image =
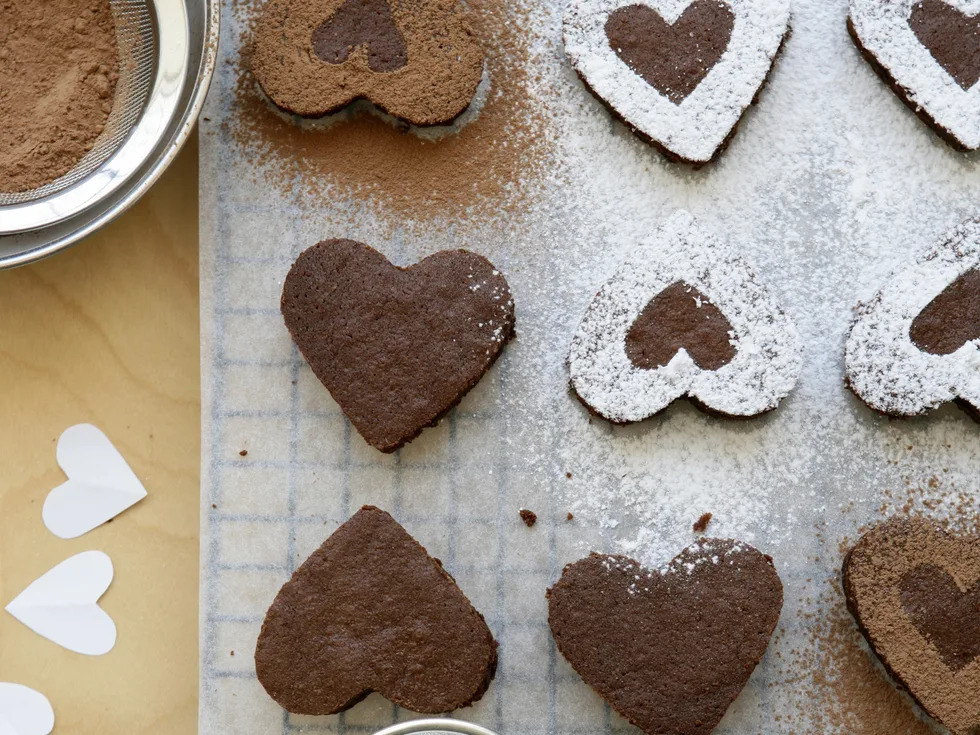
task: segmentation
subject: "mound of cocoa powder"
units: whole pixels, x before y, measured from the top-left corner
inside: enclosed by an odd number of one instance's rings
[[[93,147],[105,124],[112,107],[119,65],[114,22],[108,0],[0,0],[0,131],[0,193],[22,192],[48,184],[71,170]]]

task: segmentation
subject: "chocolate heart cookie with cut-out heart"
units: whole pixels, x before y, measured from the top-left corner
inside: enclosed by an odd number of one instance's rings
[[[960,150],[975,150],[980,148],[980,36],[980,5],[970,0],[851,0],[848,26],[853,40],[876,72],[913,111],[951,145]]]
[[[627,557],[595,554],[565,567],[560,579],[548,592],[549,624],[559,650],[581,677],[621,715],[648,734],[703,735],[713,730],[745,685],[766,651],[781,612],[783,587],[770,557],[739,541],[706,538],[687,548],[662,570],[649,571]]]
[[[598,99],[642,137],[670,158],[698,165],[712,160],[725,148],[745,110],[755,100],[788,33],[789,3],[783,0],[631,0],[572,0],[564,17],[564,45],[575,70]]]
[[[893,678],[934,718],[956,735],[969,735],[980,728],[980,547],[979,536],[955,536],[926,520],[894,519],[871,529],[848,553],[843,564],[843,586],[849,608],[870,645]]]
[[[386,512],[367,505],[342,525],[306,560],[280,590],[266,615],[257,643],[255,658],[257,678],[272,698],[292,714],[331,715],[348,709],[372,692],[378,692],[397,705],[419,713],[446,713],[481,699],[495,673],[497,644],[483,619],[441,565]]]
[[[664,410],[674,400],[686,396],[702,409],[714,414],[746,418],[775,409],[794,387],[802,368],[802,342],[795,327],[756,278],[750,267],[709,233],[704,232],[687,212],[679,212],[651,239],[640,244],[595,297],[573,339],[568,360],[572,390],[589,409],[615,424],[640,421]]]
[[[846,344],[845,365],[847,383],[857,396],[873,409],[889,415],[902,416],[920,415],[946,402],[955,401],[975,418],[980,419],[980,220],[971,220],[946,234],[939,245],[919,255],[912,265],[892,275],[872,300],[857,307],[857,315]]]
[[[276,105],[289,112],[306,117],[319,117],[336,111],[357,99],[366,98],[380,109],[411,124],[423,126],[450,123],[467,108],[482,78],[483,54],[469,23],[469,12],[459,0],[270,0],[257,22],[251,68],[263,90]]]
[[[406,269],[392,265],[382,254],[366,245],[349,240],[327,240],[304,251],[291,268],[285,280],[280,306],[287,328],[310,367],[366,441],[383,452],[393,452],[417,436],[459,402],[493,364],[514,332],[514,304],[507,281],[486,258],[465,250],[441,251]]]

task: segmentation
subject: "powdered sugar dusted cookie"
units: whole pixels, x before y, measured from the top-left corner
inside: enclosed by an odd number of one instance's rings
[[[669,157],[700,165],[711,160],[724,148],[744,112],[763,85],[789,28],[789,0],[648,0],[639,4],[634,0],[571,0],[564,18],[564,44],[574,68],[596,96],[637,133],[651,142]]]
[[[848,26],[855,42],[876,71],[911,109],[951,145],[961,150],[975,150],[980,147],[980,35],[980,2],[976,0],[851,0]]]
[[[848,385],[869,406],[883,413],[900,416],[919,415],[946,402],[956,400],[976,417],[980,417],[980,220],[972,220],[961,225],[946,235],[940,244],[919,256],[914,264],[890,277],[881,290],[869,303],[858,305],[858,314],[846,344],[845,366]]]
[[[716,238],[701,229],[690,214],[682,211],[672,216],[655,236],[639,244],[625,263],[597,294],[573,339],[569,359],[572,388],[583,403],[599,415],[617,424],[643,420],[665,409],[675,399],[686,396],[708,412],[734,417],[750,417],[775,409],[794,387],[802,368],[802,343],[797,329],[755,277],[750,267]]]

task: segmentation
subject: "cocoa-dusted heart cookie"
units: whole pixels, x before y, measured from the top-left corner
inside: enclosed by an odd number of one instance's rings
[[[783,600],[782,585],[770,558],[752,547],[737,541],[705,538],[684,550],[663,570],[649,571],[627,557],[595,554],[565,567],[560,579],[548,592],[550,626],[559,650],[580,675],[618,713],[650,735],[703,735],[714,729],[743,688],[765,652],[779,617]]]
[[[698,165],[711,161],[725,148],[746,108],[755,101],[788,32],[789,1],[783,0],[572,0],[564,17],[564,43],[571,63],[590,90],[620,119],[670,158]]]
[[[304,117],[319,117],[335,111],[362,97],[386,112],[412,124],[424,126],[449,123],[467,108],[480,82],[483,69],[483,54],[471,27],[465,4],[457,0],[269,0],[258,20],[251,66],[259,83],[267,95],[282,109]]]
[[[926,520],[894,519],[871,529],[848,553],[843,564],[843,586],[849,608],[870,645],[894,679],[933,717],[956,735],[968,735],[980,729],[980,536],[955,536]]]
[[[461,400],[491,366],[514,333],[514,305],[507,281],[486,258],[465,250],[441,251],[410,267],[398,268],[370,246],[348,240],[326,240],[304,251],[291,268],[284,283],[281,308],[288,329],[310,367],[366,441],[385,453],[394,451],[417,436]]]
[[[845,361],[846,379],[850,388],[871,408],[889,415],[910,416],[922,414],[947,402],[956,401],[975,418],[980,418],[980,220],[971,220],[955,228],[944,236],[938,245],[920,254],[911,265],[891,276],[871,301],[858,305],[856,318],[846,343]]]
[[[573,339],[568,360],[571,386],[581,401],[595,413],[617,424],[643,420],[665,409],[674,400],[687,395],[697,406],[716,415],[745,418],[773,410],[793,388],[802,369],[802,342],[795,327],[756,278],[750,267],[715,237],[701,229],[687,212],[678,212],[652,238],[639,244],[621,267],[596,295]]]
[[[265,617],[256,648],[255,663],[259,681],[273,699],[291,713],[313,715],[333,714],[348,709],[372,692],[378,692],[397,705],[419,713],[445,713],[480,700],[495,673],[497,644],[483,619],[442,566],[385,511],[366,505],[341,526],[311,555],[280,590]]]
[[[980,146],[980,58],[980,6],[965,0],[851,0],[848,27],[854,41],[876,72],[911,109],[953,147],[960,150],[977,150]]]

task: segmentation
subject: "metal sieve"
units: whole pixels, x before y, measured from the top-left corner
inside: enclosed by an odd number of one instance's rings
[[[44,257],[93,231],[132,204],[159,176],[192,130],[212,76],[217,48],[218,14],[217,0],[110,0],[119,48],[119,73],[113,106],[104,129],[92,149],[70,172],[43,187],[19,193],[0,193],[0,268],[17,265]]]

